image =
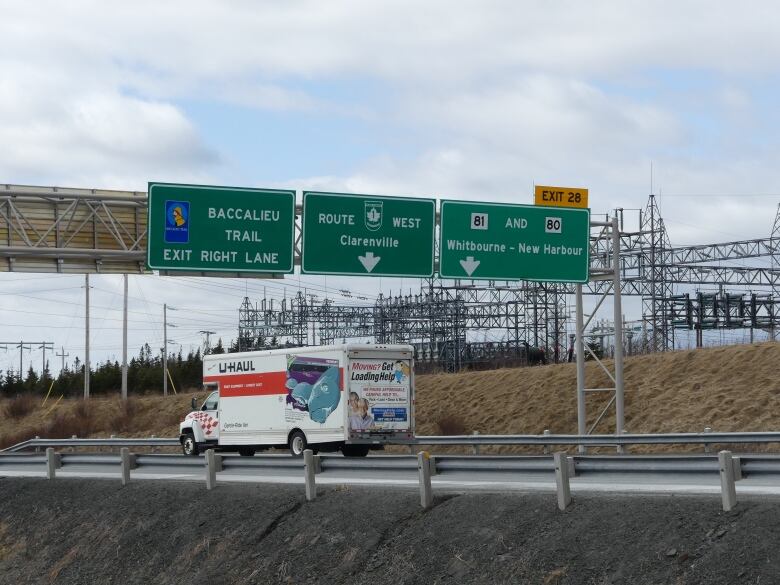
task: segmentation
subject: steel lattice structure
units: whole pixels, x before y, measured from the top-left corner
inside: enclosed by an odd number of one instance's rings
[[[64,189],[52,187],[24,187],[4,185],[0,187],[0,271],[79,273],[92,272],[115,273],[140,273],[145,272],[147,208],[146,193],[87,189]]]
[[[526,282],[501,282],[422,280],[419,291],[403,295],[380,296],[374,304],[338,303],[331,299],[319,302],[300,296],[275,304],[265,301],[252,305],[247,298],[239,311],[239,341],[241,348],[260,347],[272,341],[297,345],[355,339],[411,343],[417,348],[419,359],[440,362],[453,370],[482,359],[526,359],[529,345],[544,349],[548,359],[559,360],[566,350],[567,298],[575,292],[572,285]],[[638,232],[620,231],[620,259],[621,293],[642,298],[643,344],[646,351],[661,351],[672,347],[675,328],[680,328],[679,288],[717,287],[721,300],[710,301],[689,292],[691,328],[703,330],[713,317],[717,327],[731,328],[740,321],[730,314],[738,296],[745,326],[767,330],[774,339],[780,317],[775,309],[780,295],[780,268],[777,250],[780,243],[780,206],[769,238],[672,247],[654,195],[639,214]],[[0,190],[0,271],[87,273],[145,273],[148,197],[142,192],[1,185]],[[601,294],[611,286],[612,239],[594,231],[591,235],[591,280],[584,288],[585,294]],[[301,222],[296,221],[296,263],[300,263]],[[623,210],[614,211],[622,223]]]
[[[527,362],[529,347],[543,348],[548,360],[561,361],[567,353],[566,327],[572,317],[567,310],[567,298],[574,293],[574,285],[526,282],[443,281],[439,279],[422,280],[419,292],[401,295],[380,296],[373,305],[340,304],[329,298],[319,303],[300,295],[274,307],[271,300],[254,306],[245,298],[239,313],[239,331],[243,350],[265,346],[271,338],[297,345],[359,339],[391,343],[410,343],[416,348],[418,361],[436,363],[444,369],[455,370],[485,361],[505,361],[513,358]],[[686,328],[700,332],[709,328],[748,328],[774,332],[778,325],[776,310],[780,269],[775,259],[780,235],[780,214],[775,220],[770,238],[673,247],[653,195],[640,213],[638,232],[622,232],[620,239],[621,293],[642,298],[643,330],[641,345],[644,351],[662,351],[672,347],[675,329]],[[594,231],[591,235],[591,281],[584,288],[585,294],[601,294],[611,283],[600,278],[611,269],[612,240]],[[714,295],[702,292],[677,294],[677,287],[718,286],[722,291]],[[718,262],[769,258],[770,266],[722,265]],[[488,332],[501,340],[489,342],[479,337]],[[744,289],[725,293],[724,287]]]

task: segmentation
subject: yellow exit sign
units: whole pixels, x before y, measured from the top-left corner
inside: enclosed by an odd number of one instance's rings
[[[584,188],[555,187],[549,186],[535,186],[535,205],[546,206],[576,207],[581,208],[588,208],[588,189]]]

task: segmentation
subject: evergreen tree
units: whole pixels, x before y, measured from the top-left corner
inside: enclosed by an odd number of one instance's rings
[[[590,336],[586,342],[587,346],[591,351],[585,351],[585,359],[589,360],[593,359],[593,354],[599,359],[603,359],[603,352],[600,338],[594,336]]]
[[[38,390],[39,378],[37,374],[33,368],[31,364],[30,366],[23,384],[23,391],[30,394],[34,393]]]

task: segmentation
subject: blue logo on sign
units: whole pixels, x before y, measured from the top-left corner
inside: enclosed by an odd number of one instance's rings
[[[190,203],[187,201],[166,201],[165,210],[166,215],[165,226],[165,242],[170,243],[188,243],[189,239],[189,207]]]
[[[407,421],[407,409],[399,407],[394,408],[390,407],[372,407],[372,416],[376,422],[403,422]]]

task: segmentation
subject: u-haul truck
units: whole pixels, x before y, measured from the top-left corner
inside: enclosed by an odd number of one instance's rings
[[[406,442],[414,437],[414,390],[413,347],[406,345],[344,345],[290,348],[266,351],[206,355],[203,359],[203,382],[214,389],[198,410],[193,398],[193,409],[180,425],[180,441],[185,454],[196,455],[208,447],[252,456],[256,451],[274,447],[287,446],[293,456],[300,457],[306,448],[324,451],[341,450],[345,456],[365,456],[369,450],[391,442]]]

